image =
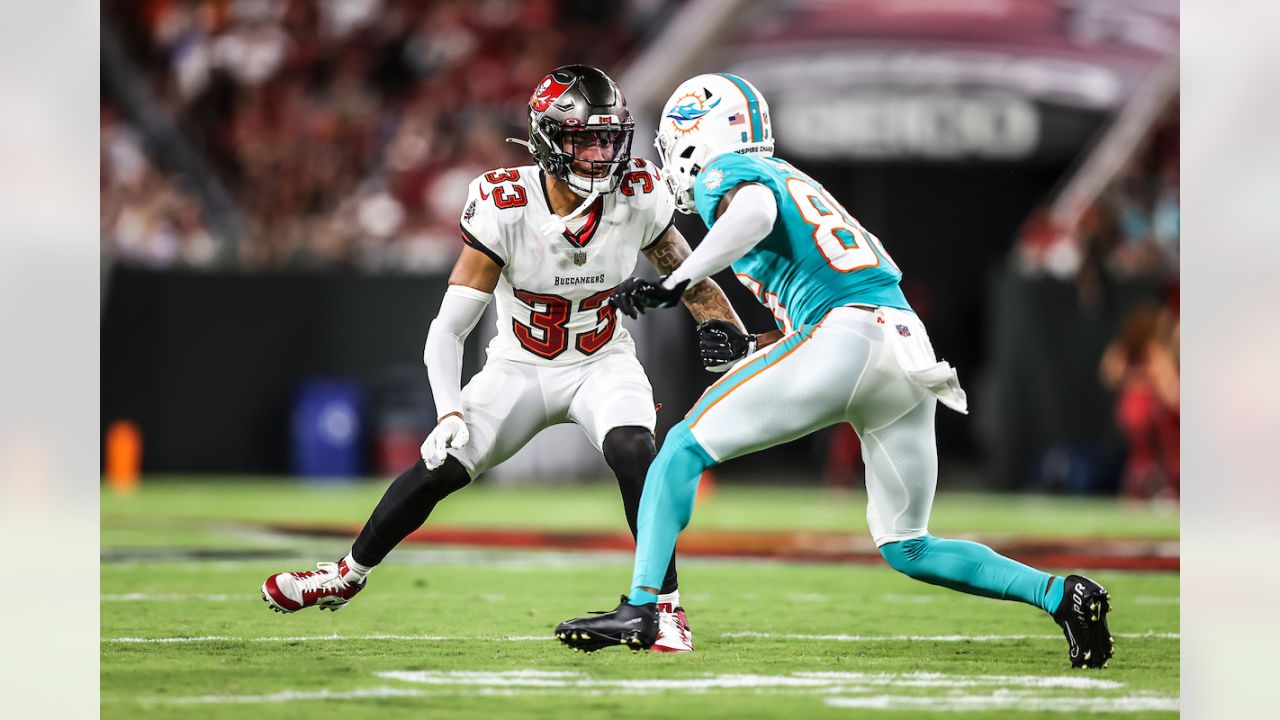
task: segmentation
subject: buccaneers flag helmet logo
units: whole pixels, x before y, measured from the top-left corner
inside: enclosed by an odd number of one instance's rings
[[[562,95],[567,91],[572,83],[572,79],[566,82],[558,81],[553,74],[545,77],[535,90],[529,101],[530,108],[539,113],[544,112]]]

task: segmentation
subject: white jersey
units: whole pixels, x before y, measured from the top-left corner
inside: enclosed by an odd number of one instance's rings
[[[633,157],[617,190],[601,198],[563,233],[549,234],[542,228],[556,217],[546,196],[541,170],[536,166],[493,170],[472,181],[461,220],[464,242],[489,256],[503,268],[496,290],[497,334],[488,347],[488,357],[544,365],[564,365],[579,362],[610,349],[625,348],[634,352],[633,343],[608,300],[613,289],[633,273],[638,253],[658,241],[672,224],[674,205],[672,197],[653,163]]]

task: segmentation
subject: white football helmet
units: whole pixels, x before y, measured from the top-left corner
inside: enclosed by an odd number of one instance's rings
[[[772,156],[774,149],[768,106],[763,97],[753,85],[740,77],[725,72],[695,76],[681,84],[670,97],[664,106],[655,144],[662,162],[664,178],[675,199],[676,208],[687,215],[694,212],[693,183],[699,172],[717,156],[729,152]]]

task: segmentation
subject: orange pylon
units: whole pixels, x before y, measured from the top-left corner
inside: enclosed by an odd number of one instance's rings
[[[109,426],[106,436],[106,477],[108,486],[115,492],[126,494],[134,492],[139,487],[142,455],[142,434],[136,424],[127,420],[118,420]]]

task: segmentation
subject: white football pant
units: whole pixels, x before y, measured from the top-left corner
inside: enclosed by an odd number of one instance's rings
[[[473,478],[508,459],[544,428],[564,422],[575,422],[599,451],[607,431],[620,426],[638,426],[653,431],[656,419],[652,388],[641,364],[628,348],[617,348],[572,365],[550,366],[529,364],[491,357],[480,372],[475,375],[462,391],[463,411],[470,437],[468,445],[448,452],[461,462]]]

